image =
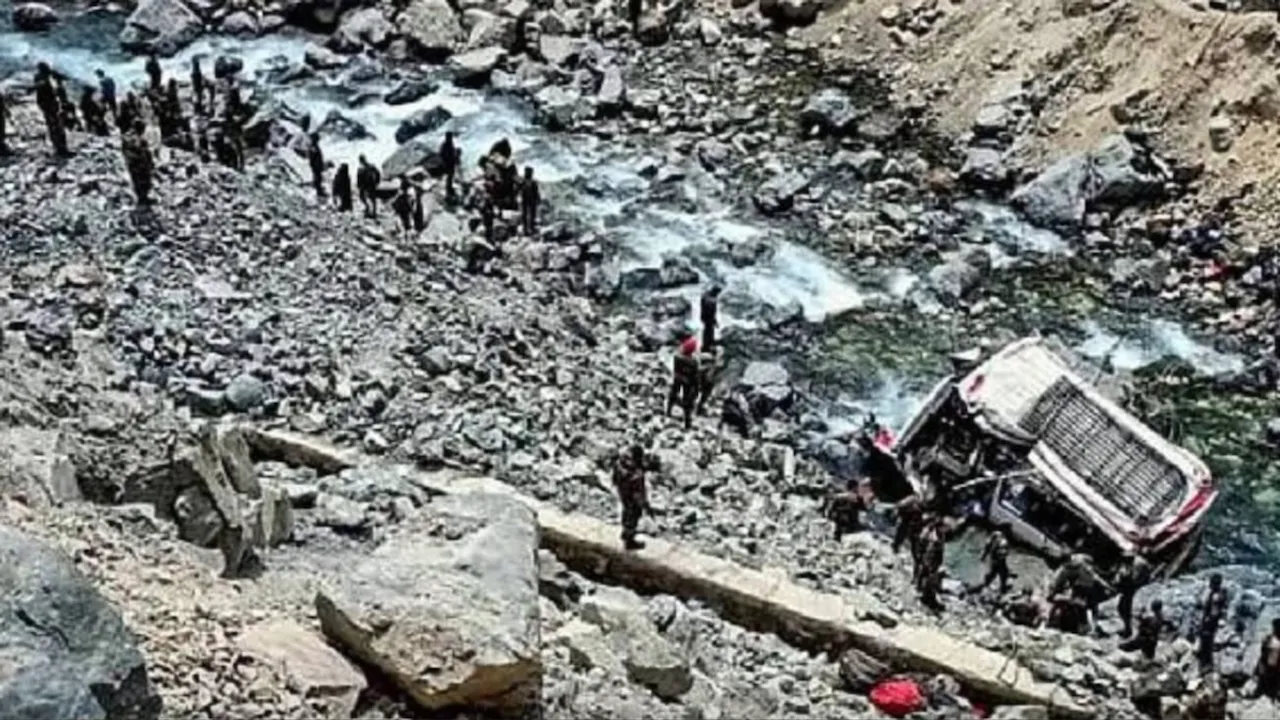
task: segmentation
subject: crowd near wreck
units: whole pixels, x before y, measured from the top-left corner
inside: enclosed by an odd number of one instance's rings
[[[509,717],[1156,718],[1261,720],[1280,712],[1280,578],[1260,567],[1208,567],[1204,548],[1234,486],[1208,447],[1171,438],[1135,377],[1087,360],[1041,308],[1017,300],[1100,283],[1097,268],[1129,267],[1117,284],[1160,292],[1251,274],[1250,288],[1280,279],[1275,256],[1260,252],[1247,270],[1223,251],[1222,200],[1203,211],[1194,159],[1166,157],[1138,127],[1108,134],[1094,149],[1018,174],[1003,164],[1018,123],[1038,107],[1019,91],[983,108],[967,136],[949,139],[928,106],[900,89],[880,61],[803,35],[833,9],[800,0],[707,6],[643,3],[243,3],[145,0],[121,12],[17,3],[0,34],[0,452],[0,637],[12,667],[0,676],[0,716],[19,718],[400,718],[480,714]],[[822,350],[859,326],[932,375],[902,418],[845,414],[817,378],[851,371]],[[1274,393],[1275,348],[1225,374],[1176,376],[1185,385],[1254,398]],[[930,32],[942,9],[884,8],[874,29],[901,44]],[[1139,232],[1152,257],[1174,244],[1182,286],[1108,236]],[[76,36],[119,29],[110,51]],[[926,337],[950,326],[948,356]],[[262,58],[275,39],[294,54]]]

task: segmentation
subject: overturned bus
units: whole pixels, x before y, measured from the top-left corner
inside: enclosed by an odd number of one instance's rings
[[[887,455],[896,471],[878,481],[899,487],[888,496],[916,492],[942,505],[1008,530],[1013,540],[1054,561],[1077,551],[1089,555],[1103,578],[1113,579],[1129,553],[1149,559],[1156,577],[1168,577],[1186,566],[1198,550],[1205,517],[1218,493],[1207,466],[1192,453],[1166,440],[1101,392],[1084,367],[1069,351],[1049,339],[1031,336],[1012,343],[987,358],[954,356],[955,372],[936,386],[924,404],[895,438],[883,435],[876,439],[876,452]]]

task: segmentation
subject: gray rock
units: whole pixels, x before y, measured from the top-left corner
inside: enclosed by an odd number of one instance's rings
[[[266,386],[262,381],[249,374],[241,374],[232,380],[225,389],[226,400],[231,409],[237,412],[246,412],[262,405],[266,399]]]
[[[290,689],[328,710],[326,715],[334,717],[352,717],[359,696],[368,684],[363,673],[314,632],[288,620],[265,621],[247,629],[237,640],[238,647],[243,654],[282,673]]]
[[[220,55],[215,59],[214,68],[214,72],[215,78],[222,79],[228,78],[239,74],[243,69],[244,65],[242,60],[238,57],[225,55]]]
[[[1074,227],[1080,225],[1086,211],[1089,198],[1088,185],[1090,171],[1088,158],[1078,155],[1072,155],[1057,161],[1026,184],[1016,189],[1010,197],[1011,203],[1020,210],[1031,222],[1048,227]]]
[[[11,718],[85,718],[91,720],[128,717],[143,720],[159,717],[162,701],[150,683],[143,655],[119,614],[67,558],[50,547],[11,528],[0,526],[0,646],[5,647],[5,671],[0,674],[0,716]]]
[[[366,46],[379,49],[386,47],[395,28],[386,18],[379,7],[364,7],[352,11],[343,15],[338,28],[334,34],[340,44],[348,46]]]
[[[639,20],[637,27],[636,37],[642,45],[653,47],[666,43],[670,36],[670,19],[666,10],[660,7],[650,7],[644,11]]]
[[[33,508],[44,508],[82,498],[75,474],[75,468],[65,446],[66,440],[61,432],[20,425],[14,427],[0,428],[0,464],[5,470],[0,476],[0,496],[17,499]]]
[[[455,708],[516,710],[538,704],[541,674],[537,553],[539,530],[532,512],[519,502],[502,496],[477,494],[436,498],[408,521],[396,527],[394,534],[316,596],[316,607],[324,633],[348,654],[384,673],[424,709]]]
[[[810,25],[815,21],[819,13],[825,6],[824,0],[759,0],[758,7],[760,14],[777,25],[785,27]]]
[[[43,3],[35,2],[28,2],[15,5],[12,11],[12,20],[15,28],[25,32],[38,32],[46,30],[58,23],[60,19],[57,13],[49,6]]]
[[[776,175],[762,184],[752,198],[757,209],[763,214],[769,216],[776,215],[791,209],[794,204],[795,196],[805,190],[810,184],[810,178],[798,172],[788,171]]]
[[[574,89],[557,86],[548,86],[539,91],[534,98],[538,120],[551,131],[569,130],[579,125],[579,123],[593,115],[594,111],[589,102],[584,102],[580,93]]]
[[[225,35],[248,37],[256,36],[259,32],[259,26],[255,16],[246,11],[238,11],[230,14],[222,20],[219,30]]]
[[[479,8],[468,8],[463,15],[463,25],[468,31],[467,49],[472,50],[492,46],[497,46],[509,52],[514,50],[518,39],[517,24],[515,18],[497,15]]]
[[[152,52],[164,56],[171,56],[200,36],[203,31],[202,20],[181,0],[142,0],[126,20],[119,39],[122,49],[133,52]]]
[[[708,46],[714,46],[719,44],[723,36],[723,34],[718,24],[713,20],[709,18],[702,18],[699,22],[698,28],[700,37],[703,43]]]
[[[959,302],[977,287],[992,269],[990,254],[983,247],[971,246],[958,251],[953,257],[933,268],[928,277],[929,284],[942,302],[953,304]]]
[[[347,141],[355,141],[365,139],[371,139],[375,137],[364,125],[335,109],[330,111],[316,129],[321,136],[335,138]]]
[[[1089,196],[1090,202],[1104,202],[1122,205],[1160,197],[1169,172],[1155,158],[1133,144],[1124,135],[1112,135],[1105,139],[1089,156],[1092,175]]]
[[[1122,135],[1114,135],[1105,139],[1096,150],[1089,154],[1068,156],[1056,162],[1031,181],[1014,191],[1010,199],[1032,222],[1045,226],[1075,228],[1080,226],[1086,212],[1099,203],[1122,206],[1138,201],[1159,198],[1169,174],[1166,168],[1146,152],[1138,148]]]
[[[1230,117],[1225,115],[1216,115],[1210,119],[1207,128],[1211,146],[1215,152],[1225,152],[1229,150],[1234,140],[1234,129]]]
[[[980,108],[973,127],[975,134],[981,137],[997,137],[1008,130],[1011,119],[1009,111],[1003,104],[993,103]]]
[[[1009,175],[1008,169],[1004,165],[1002,153],[997,149],[984,146],[972,146],[967,149],[965,162],[961,169],[960,174],[961,179],[969,183],[983,188],[998,189],[1008,181]]]
[[[585,42],[578,38],[554,34],[543,34],[538,41],[538,56],[545,62],[554,67],[566,67],[575,62]]]
[[[325,47],[320,46],[310,42],[305,49],[304,62],[310,67],[318,69],[332,69],[342,67],[348,62],[348,58],[341,55]]]
[[[687,259],[674,256],[663,257],[661,266],[657,268],[632,268],[623,273],[621,278],[623,287],[630,290],[650,291],[674,288],[699,283],[700,275]]]
[[[434,93],[439,89],[439,85],[436,81],[428,79],[403,80],[384,97],[384,101],[389,105],[398,105],[410,103]]]
[[[402,144],[421,135],[432,132],[448,123],[453,118],[450,112],[442,107],[437,106],[418,111],[401,122],[395,132],[395,141]]]
[[[417,168],[425,168],[429,174],[438,175],[438,169],[443,167],[438,151],[438,143],[425,136],[418,136],[399,146],[396,150],[384,163],[381,169],[381,173],[384,180],[390,180],[410,172]]]
[[[840,678],[844,684],[844,688],[850,692],[865,694],[875,685],[890,675],[892,670],[889,666],[873,657],[852,647],[841,654],[838,665]]]
[[[832,87],[818,91],[811,96],[802,110],[799,119],[802,129],[806,131],[815,128],[826,134],[837,135],[851,134],[855,131],[858,118],[858,110],[847,93]]]
[[[413,0],[399,16],[398,25],[401,32],[409,41],[412,47],[418,54],[429,60],[439,60],[453,53],[466,39],[459,20],[450,4],[445,0]]]
[[[596,99],[597,111],[605,115],[612,115],[622,111],[626,98],[626,88],[621,68],[615,65],[609,65],[604,69]]]
[[[502,47],[490,46],[455,55],[449,59],[449,66],[453,74],[454,83],[460,87],[479,88],[487,84],[493,71],[506,57],[506,52]]]
[[[756,417],[766,417],[776,410],[787,411],[794,401],[794,393],[787,370],[778,363],[761,361],[754,361],[748,364],[737,384],[738,389],[744,392]]]

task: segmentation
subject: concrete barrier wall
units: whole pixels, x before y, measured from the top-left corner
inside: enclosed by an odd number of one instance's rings
[[[469,476],[453,471],[414,473],[414,478],[424,490],[437,494],[482,492],[509,495],[530,506],[538,515],[543,545],[569,567],[586,576],[644,591],[700,600],[717,609],[728,620],[751,630],[774,633],[806,650],[836,652],[853,646],[898,668],[951,675],[963,685],[1001,703],[1047,705],[1056,717],[1085,719],[1093,714],[1073,702],[1058,686],[1037,681],[1025,666],[1002,654],[987,650],[932,628],[896,623],[876,599],[864,594],[832,595],[796,585],[780,570],[753,570],[660,538],[650,539],[642,551],[626,551],[621,545],[618,526],[592,518],[563,512],[554,507],[523,495],[510,486],[489,478]],[[354,465],[361,459],[354,454],[335,451],[312,439],[274,431],[246,430],[246,436],[257,455],[333,473]]]

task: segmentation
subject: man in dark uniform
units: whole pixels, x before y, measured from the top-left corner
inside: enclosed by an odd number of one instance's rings
[[[1010,575],[1008,560],[1009,543],[1006,528],[997,526],[992,532],[985,546],[980,559],[988,562],[987,571],[982,581],[971,589],[972,592],[981,592],[994,580],[999,579],[999,593],[1002,597],[1007,592]]]
[[[642,549],[644,544],[636,539],[639,521],[644,514],[653,514],[648,500],[645,474],[652,464],[643,446],[638,443],[616,457],[613,469],[613,481],[622,506],[621,520],[622,528],[621,538],[625,548],[629,550]]]
[[[7,98],[2,89],[0,89],[0,156],[6,155],[10,152],[7,143],[7,125],[9,117],[8,111]]]
[[[338,168],[335,174],[333,182],[333,194],[338,204],[339,210],[343,212],[351,212],[353,205],[352,199],[353,197],[352,182],[348,163],[342,163]]]
[[[190,79],[192,88],[195,112],[199,115],[203,115],[205,111],[205,105],[204,101],[205,91],[205,79],[202,70],[199,57],[192,58],[192,67]]]
[[[117,104],[116,87],[114,80],[106,75],[103,70],[99,69],[95,71],[98,80],[102,104],[111,114],[115,119],[119,112]]]
[[[673,407],[678,401],[683,411],[685,430],[691,429],[698,389],[698,364],[696,358],[697,342],[693,335],[683,337],[681,343],[673,358],[673,374],[666,404],[665,415],[670,416]]]
[[[483,230],[483,235],[485,242],[492,246],[495,242],[495,226],[497,209],[492,190],[486,186],[486,189],[481,193],[480,206],[480,211]]]
[[[1280,701],[1280,618],[1273,618],[1272,623],[1272,632],[1261,644],[1259,657],[1255,670],[1255,686],[1253,697],[1267,697],[1274,701]]]
[[[1155,598],[1150,604],[1148,609],[1139,615],[1136,635],[1120,643],[1118,648],[1124,652],[1139,651],[1148,659],[1154,658],[1164,621],[1162,613],[1163,604],[1161,600]]]
[[[898,552],[904,543],[907,543],[914,562],[918,565],[919,557],[919,538],[925,524],[923,501],[918,494],[913,493],[897,503],[895,509],[897,521],[891,547],[894,553]]]
[[[53,80],[57,100],[64,127],[70,130],[80,131],[81,127],[74,103],[70,99],[63,78],[55,73]]]
[[[131,92],[127,92],[115,115],[118,129],[121,133],[131,132],[135,122],[142,120],[141,110],[136,95]]]
[[[228,112],[223,123],[223,130],[229,150],[230,168],[243,172],[245,165],[245,151],[243,141],[243,136],[240,118]]]
[[[162,92],[162,77],[161,68],[156,55],[153,53],[149,55],[145,65],[145,71],[149,78],[149,92],[156,95]]]
[[[129,177],[139,206],[150,206],[150,193],[152,186],[152,175],[154,168],[152,155],[144,136],[145,128],[141,121],[137,121],[131,130],[122,136],[122,152]]]
[[[356,181],[358,195],[365,209],[366,217],[376,218],[377,212],[377,202],[376,191],[381,179],[379,171],[366,160],[365,156],[360,155]]]
[[[526,166],[520,189],[521,232],[527,237],[535,237],[537,230],[537,215],[540,202],[540,192],[538,184],[534,178],[533,167]]]
[[[717,429],[717,433],[721,433],[725,424],[736,429],[743,438],[748,438],[754,423],[754,419],[750,403],[744,391],[739,388],[734,388],[724,400],[721,416]]]
[[[308,135],[307,154],[307,159],[312,178],[312,184],[318,199],[323,200],[325,196],[324,177],[325,160],[320,145],[319,132],[313,131]]]
[[[1121,571],[1117,580],[1117,588],[1119,595],[1117,610],[1123,624],[1122,637],[1129,637],[1132,632],[1132,619],[1133,603],[1136,592],[1146,585],[1150,578],[1150,565],[1141,555],[1134,555],[1130,561]]]
[[[1208,589],[1202,603],[1198,637],[1197,658],[1202,668],[1209,668],[1213,666],[1216,635],[1219,627],[1226,614],[1228,601],[1227,593],[1222,584],[1223,580],[1221,574],[1215,572],[1210,576]]]
[[[424,200],[424,190],[421,184],[414,184],[413,217],[413,228],[415,233],[421,233],[426,228],[426,220]]]
[[[455,189],[454,185],[460,160],[460,155],[455,143],[454,133],[447,130],[439,152],[445,176],[446,201],[453,202],[455,198]]]
[[[392,201],[392,209],[400,222],[403,235],[408,236],[412,230],[412,219],[413,203],[410,184],[407,178],[401,177],[399,190]]]
[[[36,92],[36,102],[45,122],[50,142],[58,156],[65,157],[70,155],[67,145],[67,140],[61,114],[61,109],[53,83],[53,74],[51,69],[45,62],[40,62],[37,67],[35,88]]]
[[[93,88],[87,86],[83,88],[80,100],[80,110],[88,131],[100,136],[105,136],[109,134],[109,130],[102,107],[95,100]]]
[[[838,543],[845,534],[849,534],[862,530],[861,513],[865,508],[865,504],[861,495],[858,491],[858,481],[849,479],[844,490],[832,490],[825,499],[821,510],[823,515],[834,524],[834,538]]]
[[[1097,583],[1096,576],[1085,556],[1077,554],[1070,557],[1056,573],[1050,587],[1049,598],[1052,606],[1051,617],[1051,626],[1067,632],[1082,633],[1087,629],[1089,622],[1089,600]]]
[[[707,403],[716,384],[718,371],[720,367],[718,353],[713,349],[708,350],[705,346],[697,356],[698,372],[696,411],[698,415],[705,416]]]
[[[946,539],[946,530],[943,518],[939,517],[928,523],[921,534],[920,560],[916,577],[916,586],[923,604],[932,610],[940,610],[942,606],[939,597],[941,588]]]
[[[718,324],[718,300],[722,290],[718,285],[714,285],[705,292],[700,299],[700,319],[703,330],[703,349],[708,350],[716,346],[717,338],[716,332]]]

